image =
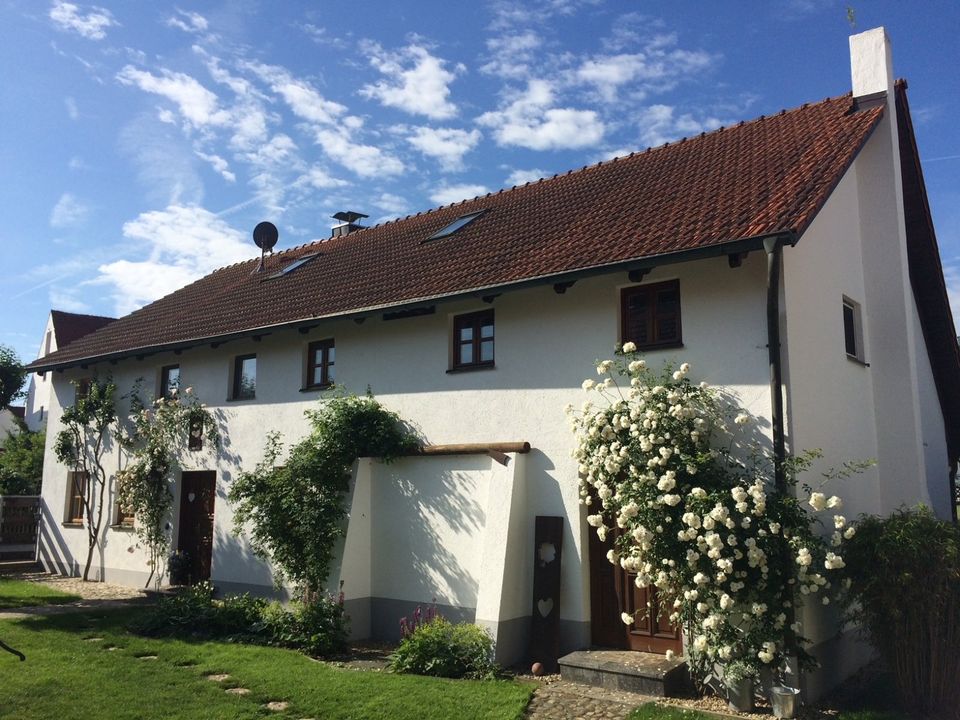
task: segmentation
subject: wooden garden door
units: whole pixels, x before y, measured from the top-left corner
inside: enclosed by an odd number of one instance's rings
[[[212,471],[182,472],[178,543],[178,550],[186,554],[188,567],[186,579],[191,585],[211,578],[211,570],[214,520],[214,510],[216,491],[216,473]]]
[[[609,562],[605,554],[612,548],[612,541],[601,542],[592,527],[589,534],[590,587],[591,591],[591,642],[596,646],[665,654],[668,649],[680,654],[682,650],[681,630],[668,622],[669,608],[659,617],[659,598],[655,588],[637,588],[634,581],[636,576]],[[650,613],[638,612],[634,625],[626,626],[621,619],[621,613],[642,611],[650,603]]]

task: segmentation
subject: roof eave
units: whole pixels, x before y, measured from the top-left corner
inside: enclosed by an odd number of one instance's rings
[[[224,334],[202,336],[174,342],[134,347],[115,352],[70,359],[59,362],[45,362],[42,357],[25,367],[30,372],[62,371],[71,368],[103,362],[115,362],[128,358],[189,349],[204,344],[218,344],[287,329],[296,328],[326,320],[358,318],[389,310],[401,310],[434,304],[521,290],[539,286],[572,282],[589,277],[638,270],[647,270],[660,266],[728,255],[736,255],[763,249],[763,240],[777,236],[786,244],[795,245],[800,234],[790,228],[756,236],[719,242],[704,246],[538,276],[517,281],[471,288],[463,290],[323,315],[306,317],[282,323],[260,326]]]

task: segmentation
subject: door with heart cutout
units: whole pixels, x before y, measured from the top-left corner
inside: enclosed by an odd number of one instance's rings
[[[211,573],[214,520],[214,509],[216,493],[216,473],[212,471],[182,472],[178,538],[177,549],[186,555],[187,569],[187,582],[194,584],[210,579]]]

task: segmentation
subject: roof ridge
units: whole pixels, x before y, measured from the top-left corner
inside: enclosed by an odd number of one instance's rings
[[[113,316],[99,315],[87,313],[79,313],[51,308],[50,314],[57,313],[74,317],[90,318],[97,319],[115,320],[119,318]]]

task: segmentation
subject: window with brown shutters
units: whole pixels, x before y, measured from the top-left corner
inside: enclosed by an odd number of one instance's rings
[[[682,345],[682,336],[679,280],[670,280],[665,282],[631,287],[621,290],[621,343],[631,341],[636,344],[638,350],[677,347]]]
[[[82,471],[68,473],[68,496],[67,511],[65,520],[69,523],[82,523],[84,515],[84,499],[86,491],[87,481],[87,473]]]
[[[452,351],[453,357],[452,370],[461,370],[481,368],[494,366],[494,312],[492,309],[458,316],[454,318],[453,346]]]

